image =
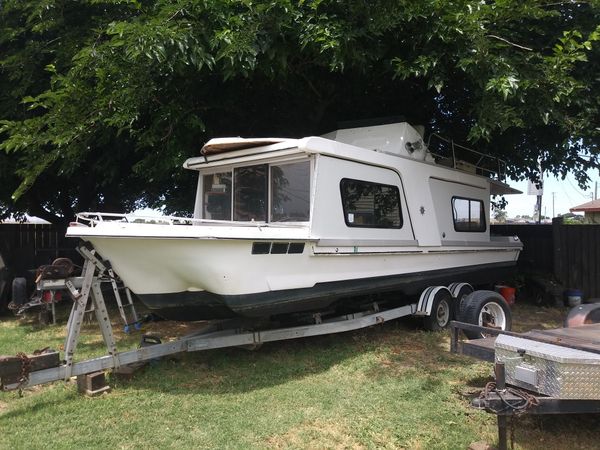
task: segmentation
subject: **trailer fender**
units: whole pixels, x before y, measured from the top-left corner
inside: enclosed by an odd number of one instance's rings
[[[465,298],[471,293],[475,291],[471,284],[464,282],[456,282],[449,285],[448,288],[452,296],[455,300],[454,317],[459,320],[463,312],[465,304]]]
[[[471,284],[464,282],[456,282],[449,285],[448,288],[452,296],[457,300],[460,293],[460,292],[463,288],[470,289],[470,293],[471,292],[475,291]]]
[[[413,315],[420,316],[428,316],[431,314],[435,296],[441,291],[446,291],[451,297],[452,295],[451,291],[447,287],[443,286],[430,286],[422,292],[418,302],[416,311]]]
[[[595,303],[593,304],[586,304],[577,306],[571,309],[564,323],[564,327],[575,327],[585,325],[587,324],[600,323],[600,303]]]

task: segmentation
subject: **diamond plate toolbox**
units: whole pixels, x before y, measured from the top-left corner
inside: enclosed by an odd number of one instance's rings
[[[508,384],[524,388],[544,395],[568,399],[581,399],[600,400],[600,354],[553,345],[519,337],[499,335],[495,342],[495,352],[496,360],[505,364],[506,378]]]

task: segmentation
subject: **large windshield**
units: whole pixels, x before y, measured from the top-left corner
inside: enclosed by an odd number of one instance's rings
[[[202,218],[216,220],[289,222],[308,221],[310,213],[310,165],[308,161],[274,164],[266,164],[238,167],[228,171],[223,170],[218,172],[202,175]]]

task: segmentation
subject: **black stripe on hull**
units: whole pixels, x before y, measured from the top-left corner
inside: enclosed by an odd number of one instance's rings
[[[154,313],[168,320],[187,321],[222,319],[236,317],[258,318],[307,311],[324,310],[339,300],[373,294],[398,293],[398,298],[418,296],[427,286],[440,285],[446,286],[457,281],[478,285],[492,283],[511,277],[516,267],[516,262],[506,262],[390,276],[322,283],[310,288],[283,290],[241,295],[220,295],[204,291],[138,295],[142,302]]]

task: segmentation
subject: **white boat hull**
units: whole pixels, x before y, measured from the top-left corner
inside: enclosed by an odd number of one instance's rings
[[[256,316],[271,315],[326,307],[342,299],[352,299],[369,294],[392,291],[404,297],[418,294],[422,288],[434,283],[469,282],[478,284],[492,282],[501,278],[499,271],[515,266],[520,247],[455,247],[424,249],[417,247],[382,248],[378,247],[321,247],[315,241],[304,241],[303,253],[297,254],[252,254],[254,240],[232,239],[161,239],[89,237],[90,241],[101,255],[110,255],[110,262],[129,288],[141,298],[149,308],[168,318],[195,320],[233,315]]]

